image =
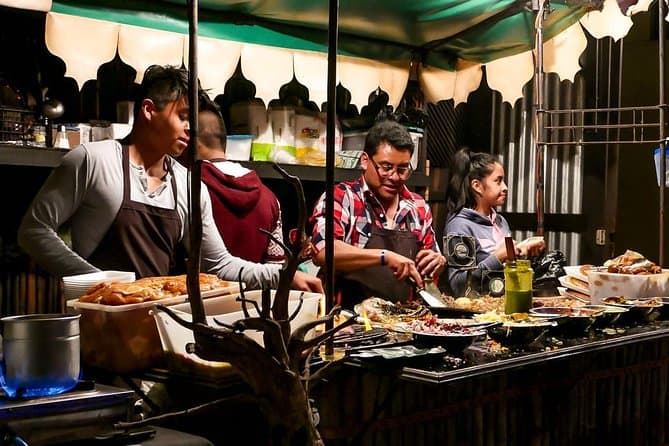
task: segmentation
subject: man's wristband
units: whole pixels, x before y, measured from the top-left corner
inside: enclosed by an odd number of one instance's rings
[[[386,262],[385,261],[385,250],[381,250],[380,257],[380,262],[381,266],[385,266]]]

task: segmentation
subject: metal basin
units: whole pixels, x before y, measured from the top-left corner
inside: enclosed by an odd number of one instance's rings
[[[1,318],[3,338],[2,342],[3,350],[2,375],[0,383],[9,397],[33,397],[59,394],[74,387],[79,379],[80,371],[80,344],[79,315],[65,314],[34,314]]]

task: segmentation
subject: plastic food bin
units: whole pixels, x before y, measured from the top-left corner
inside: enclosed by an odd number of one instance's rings
[[[193,332],[177,323],[165,313],[160,311],[152,311],[160,337],[160,341],[168,359],[168,366],[175,371],[193,373],[204,375],[214,375],[229,368],[229,363],[209,361],[199,358],[196,354],[186,353],[186,344],[194,342]],[[237,301],[238,293],[231,295],[211,298],[204,301],[205,311],[208,325],[215,327],[220,327],[214,320],[228,324],[244,319],[241,303]],[[291,323],[291,331],[305,323],[317,319],[322,294],[291,290],[289,297],[289,315],[298,307],[300,295],[303,295],[303,304],[297,316]],[[183,304],[170,307],[180,316],[188,321],[192,320],[190,304]],[[243,333],[263,346],[263,332],[248,330]],[[247,299],[260,302],[262,293],[259,289],[243,293]],[[257,316],[255,309],[252,305],[247,305],[250,316]],[[272,290],[272,301],[276,291]]]
[[[664,272],[659,274],[639,275],[630,274],[610,273],[602,271],[588,270],[588,280],[590,287],[591,300],[593,304],[601,304],[605,298],[613,296],[622,296],[632,299],[648,297],[669,296],[669,271],[665,270]]]
[[[80,324],[81,336],[81,353],[84,364],[117,373],[126,373],[138,370],[143,370],[160,364],[164,357],[159,335],[153,318],[149,312],[156,304],[171,305],[181,304],[187,301],[187,294],[158,300],[140,303],[114,306],[70,300],[66,305],[81,314]],[[206,298],[239,292],[239,285],[235,284],[224,288],[203,292],[201,297]]]

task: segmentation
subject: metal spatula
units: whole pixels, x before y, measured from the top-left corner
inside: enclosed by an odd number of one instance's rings
[[[444,302],[440,299],[441,292],[431,279],[424,279],[425,287],[419,288],[414,278],[410,276],[406,279],[413,285],[421,298],[425,301],[428,306],[435,308],[445,308],[446,306]]]

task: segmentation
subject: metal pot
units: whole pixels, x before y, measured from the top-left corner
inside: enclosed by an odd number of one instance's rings
[[[74,387],[79,379],[80,371],[80,343],[79,314],[36,314],[1,318],[3,354],[1,384],[7,394],[11,397],[29,397],[59,394]]]

